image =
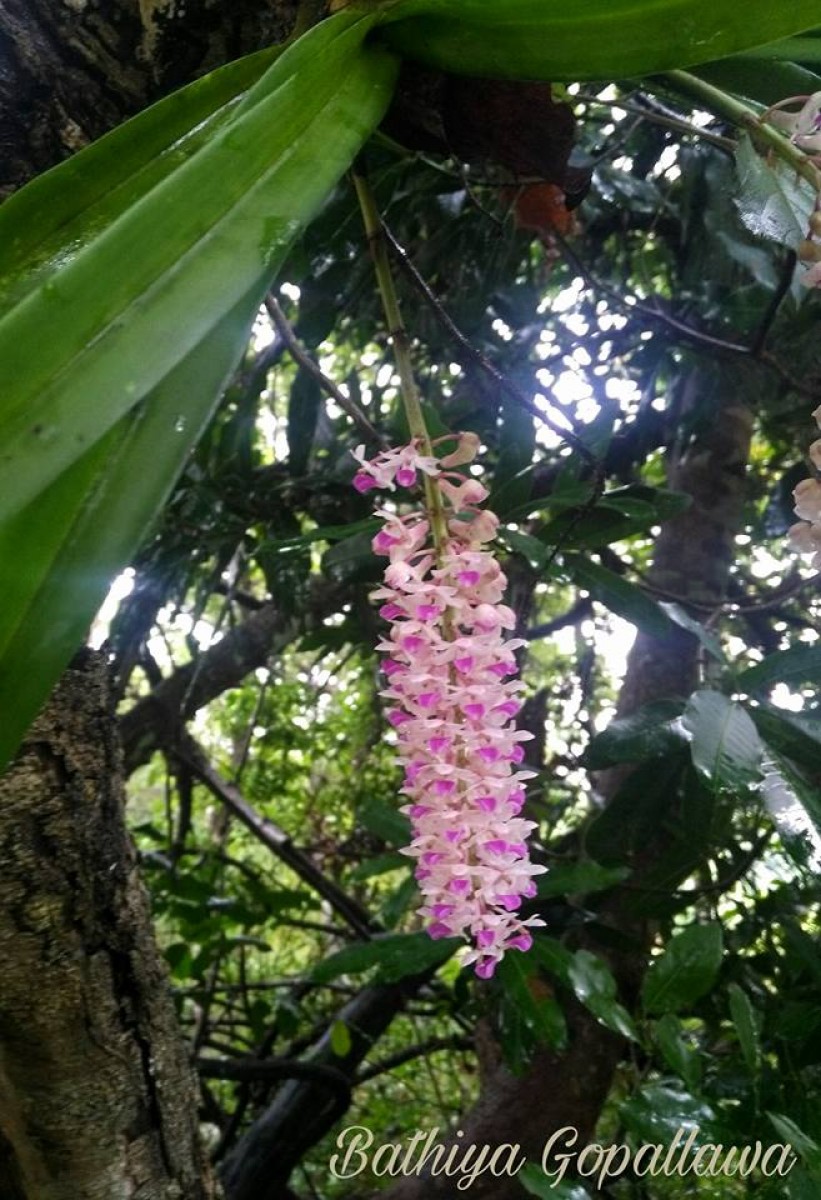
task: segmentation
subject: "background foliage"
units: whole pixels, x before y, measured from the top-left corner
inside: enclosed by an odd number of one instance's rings
[[[312,1065],[353,1103],[346,1118],[390,1142],[418,1128],[455,1126],[479,1093],[476,1029],[490,1030],[512,1072],[524,1072],[541,1046],[567,1047],[569,1015],[578,1002],[625,1044],[598,1121],[598,1141],[665,1141],[690,1122],[711,1142],[791,1141],[802,1162],[784,1182],[623,1178],[605,1193],[615,1197],[814,1196],[821,1174],[821,960],[818,949],[821,794],[817,578],[783,542],[821,388],[816,332],[820,299],[794,283],[794,250],[750,231],[785,176],[697,94],[699,78],[737,91],[753,106],[821,87],[817,35],[784,47],[778,59],[741,57],[680,79],[629,82],[624,76],[692,64],[686,53],[601,70],[611,82],[575,84],[559,93],[577,120],[571,165],[592,182],[575,216],[551,214],[537,188],[491,158],[412,140],[394,112],[360,157],[384,215],[431,431],[476,429],[521,631],[534,780],[527,799],[539,858],[550,867],[534,904],[548,922],[530,955],[513,955],[493,983],[480,987],[420,931],[388,732],[380,706],[374,645],[381,625],[367,598],[382,569],[370,550],[371,502],[351,489],[352,450],[364,436],[341,406],[351,402],[392,442],[405,437],[395,372],[346,162],[383,116],[396,67],[392,55],[369,47],[373,62],[336,93],[328,63],[345,69],[362,21],[347,16],[318,28],[321,56],[303,48],[294,123],[309,92],[317,114],[300,163],[284,167],[259,132],[292,76],[268,55],[227,68],[92,150],[103,182],[116,157],[119,180],[53,221],[55,235],[91,227],[89,272],[110,234],[110,253],[199,169],[245,196],[265,177],[300,215],[248,259],[248,276],[207,293],[208,320],[187,338],[193,354],[139,378],[170,448],[159,470],[171,491],[92,630],[112,656],[130,784],[129,812],[185,1032],[202,1075],[204,1129],[224,1165],[255,1118]],[[43,649],[49,675],[157,506],[157,489],[142,486],[157,437],[132,417],[126,377],[93,447],[58,437],[60,455],[27,489],[7,491],[6,549],[25,543],[25,568],[7,609],[7,697],[20,682],[24,647],[51,625],[52,570],[77,576],[75,605]],[[723,549],[702,545],[704,575],[671,592],[651,567],[663,530],[686,529],[693,498],[676,487],[677,469],[729,422],[740,408],[752,430],[726,588],[710,591]],[[696,688],[616,711],[634,627],[660,645],[681,637],[698,646]],[[56,243],[44,239],[40,258],[10,266],[9,346],[31,302],[48,307]],[[368,984],[409,987],[393,1021],[365,1054],[346,1013]],[[304,1195],[361,1195],[361,1187],[330,1178],[331,1132],[304,1150],[293,1185]],[[139,511],[89,577],[85,549],[113,527],[103,471],[134,481],[126,497]],[[641,941],[610,922],[615,900],[650,935],[653,962],[631,990],[625,968]],[[98,320],[102,330],[143,301],[131,276]],[[11,468],[27,479],[29,429],[11,401],[3,415],[22,448]],[[251,339],[213,412],[247,316],[258,309]],[[596,60],[580,52],[554,77],[597,76]],[[173,444],[173,420],[203,431],[192,452]],[[414,27],[397,22],[387,41],[415,53]],[[227,156],[259,174],[239,181],[221,175]],[[530,45],[532,12],[523,3],[517,47]],[[181,242],[165,245],[171,291]],[[187,317],[194,303],[191,281],[174,300]],[[783,204],[805,206],[808,188],[796,183]],[[184,219],[216,231],[206,205]],[[602,32],[615,7],[588,5]],[[444,34],[438,66],[459,70]],[[272,135],[284,148],[297,134],[286,121]],[[198,268],[223,284],[221,257]],[[69,346],[54,380],[80,361]],[[486,53],[508,53],[477,26]],[[44,202],[66,176],[40,181]],[[543,1179],[531,1172],[526,1187],[547,1196]],[[97,478],[90,502],[75,484]],[[662,844],[648,870],[646,845]]]

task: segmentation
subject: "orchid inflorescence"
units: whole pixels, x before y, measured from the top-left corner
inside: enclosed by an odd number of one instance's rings
[[[422,452],[419,438],[367,460],[363,446],[353,452],[360,466],[353,482],[358,491],[414,487],[420,472],[427,480],[427,507],[402,514],[384,509],[377,510],[384,523],[372,542],[375,553],[389,557],[383,585],[375,594],[391,632],[379,642],[386,685],[380,694],[391,703],[386,716],[396,733],[399,759],[405,770],[403,792],[414,837],[404,853],[416,859],[416,876],[424,901],[419,911],[432,938],[464,935],[472,946],[461,955],[481,979],[490,977],[507,949],[527,950],[533,942],[528,927],[544,924],[537,916],[522,920],[516,915],[522,900],[537,894],[533,877],[546,869],[530,863],[525,839],[536,824],[520,817],[529,770],[516,769],[524,758],[522,743],[533,735],[516,729],[512,721],[522,705],[514,651],[525,642],[503,636],[516,625],[514,612],[502,602],[507,578],[485,545],[497,534],[498,517],[477,507],[489,494],[479,481],[452,469],[472,462],[480,443],[475,433],[459,433],[455,450],[439,458]]]
[[[798,552],[813,554],[812,565],[817,569],[821,569],[821,479],[814,477],[801,480],[794,490],[795,512],[801,520],[789,530],[789,535]],[[815,468],[821,472],[821,439],[817,439],[809,448],[810,457]],[[821,429],[821,405],[812,414]]]

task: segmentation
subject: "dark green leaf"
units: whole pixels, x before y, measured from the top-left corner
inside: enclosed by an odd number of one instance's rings
[[[783,683],[794,687],[803,684],[821,684],[821,645],[797,645],[785,650],[769,654],[762,662],[742,672],[737,678],[738,689],[750,693],[767,689],[776,684]]]
[[[701,1081],[701,1061],[697,1052],[685,1040],[680,1021],[673,1014],[669,1013],[659,1019],[653,1027],[656,1040],[668,1065],[680,1076],[691,1092],[698,1091]]]
[[[642,707],[628,717],[615,719],[599,734],[594,737],[582,756],[582,765],[589,770],[600,770],[613,765],[628,762],[639,762],[666,756],[670,751],[680,747],[683,741],[683,734],[677,726],[677,719],[681,714],[683,706],[681,702],[673,700],[663,700]]]
[[[757,1075],[761,1064],[761,1055],[758,1019],[748,996],[736,983],[730,983],[728,990],[730,1011],[745,1061],[751,1074]]]
[[[745,709],[722,694],[714,691],[698,691],[691,696],[684,713],[683,722],[691,737],[691,751],[693,763],[697,771],[716,788],[744,789],[759,779],[762,748],[755,724]]]
[[[544,875],[538,877],[538,896],[542,898],[559,895],[579,895],[590,894],[609,889],[627,878],[631,873],[628,868],[603,866],[591,860],[554,866]]]
[[[531,956],[513,952],[505,955],[497,969],[496,976],[504,994],[499,1011],[500,1036],[503,1050],[511,1067],[516,1070],[522,1069],[538,1046],[547,1044],[559,1048],[566,1046],[567,1034],[564,1014],[551,989],[539,975],[537,963]]]
[[[651,1084],[643,1086],[638,1093],[620,1107],[620,1115],[625,1125],[639,1143],[660,1143],[669,1147],[679,1133],[678,1145],[683,1145],[692,1131],[697,1133],[692,1145],[697,1146],[713,1141],[712,1127],[716,1120],[715,1113],[708,1104],[685,1091],[669,1085]]]
[[[359,824],[391,846],[402,848],[409,845],[411,838],[411,828],[409,819],[394,806],[374,799],[369,799],[357,808],[356,813]],[[410,861],[405,857],[405,863]]]
[[[653,960],[643,983],[642,996],[645,1009],[652,1014],[677,1012],[690,1006],[713,987],[721,966],[723,951],[722,927],[716,922],[703,925],[691,925],[673,936],[660,956]]]
[[[660,638],[669,634],[672,628],[670,619],[657,602],[649,597],[636,585],[600,565],[573,555],[565,555],[565,566],[576,583],[590,592],[591,596],[610,610],[649,634]]]
[[[359,974],[374,967],[378,968],[374,979],[379,982],[394,982],[411,975],[423,972],[446,961],[462,943],[460,939],[452,938],[435,941],[423,932],[408,934],[392,934],[376,937],[372,941],[349,946],[332,955],[313,969],[311,978],[316,982],[325,983],[347,974]]]
[[[678,791],[681,779],[687,765],[686,752],[670,753],[664,758],[640,763],[600,814],[595,817],[588,828],[585,843],[587,851],[599,862],[612,863],[624,858],[634,849],[656,836]]]
[[[676,603],[662,601],[658,604],[670,618],[674,622],[697,637],[699,641],[710,654],[720,662],[725,662],[726,658],[717,635],[692,617],[682,606]]]
[[[304,474],[307,468],[313,443],[322,395],[319,383],[314,375],[300,366],[290,388],[287,428],[289,451],[288,467],[292,475],[298,476]]]
[[[818,721],[788,713],[768,704],[760,703],[749,710],[762,737],[768,746],[812,772],[816,772],[821,758],[821,725]]]
[[[815,1140],[804,1132],[791,1118],[783,1114],[768,1111],[766,1115],[777,1132],[779,1136],[795,1150],[809,1167],[815,1171],[821,1170],[821,1148]]]
[[[634,1040],[639,1040],[630,1014],[616,999],[616,982],[610,970],[602,960],[585,950],[579,950],[573,956],[568,973],[568,979],[578,999],[605,1027],[622,1036]]]

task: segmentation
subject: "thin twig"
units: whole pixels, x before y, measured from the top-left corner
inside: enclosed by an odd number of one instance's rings
[[[300,342],[274,295],[269,294],[265,301],[265,307],[279,334],[295,362],[302,367],[318,382],[320,386],[351,419],[366,436],[382,446],[384,439],[357,404],[349,397],[324,373],[319,365]]]
[[[174,748],[174,753],[189,766],[193,774],[273,853],[328,902],[331,906],[361,938],[369,940],[379,928],[359,904],[348,896],[314,864],[307,854],[295,846],[287,833],[252,807],[234,785],[223,779],[211,764],[202,748],[189,734],[183,733]]]
[[[485,373],[517,404],[549,428],[567,444],[577,451],[594,471],[599,465],[596,457],[575,433],[560,426],[541,410],[486,357],[466,336],[458,327],[432,291],[388,226],[383,220],[382,229],[384,237],[402,268],[425,298],[438,321],[471,360]]]

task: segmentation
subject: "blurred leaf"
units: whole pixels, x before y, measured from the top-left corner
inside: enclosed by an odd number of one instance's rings
[[[817,870],[821,864],[821,795],[817,781],[808,780],[800,768],[772,749],[764,764],[762,791],[765,803],[786,849],[801,865],[810,865]]]
[[[755,1011],[746,993],[736,983],[731,983],[728,988],[728,993],[730,1012],[746,1064],[751,1074],[756,1075],[761,1068],[761,1052],[758,1022]]]
[[[745,709],[719,692],[705,690],[694,693],[689,700],[683,716],[684,725],[691,735],[691,753],[694,766],[715,788],[744,789],[759,779],[762,748],[755,724]]]
[[[524,1069],[537,1047],[545,1044],[560,1049],[567,1044],[567,1032],[564,1014],[550,987],[538,974],[538,965],[530,955],[512,952],[505,955],[498,967],[495,976],[502,990],[502,998],[499,1008],[499,1033],[502,1050],[511,1069],[518,1071]]]
[[[660,601],[659,605],[672,621],[697,637],[702,646],[717,660],[722,663],[726,661],[726,657],[720,643],[719,637],[694,618],[678,603]]]
[[[794,686],[802,684],[819,684],[821,680],[821,645],[803,645],[794,646],[786,650],[771,653],[760,663],[740,673],[736,680],[738,688],[749,693],[767,689],[776,684],[782,683]]]
[[[300,366],[297,371],[290,390],[289,397],[287,429],[289,452],[288,464],[290,473],[295,476],[303,475],[307,469],[313,443],[322,397],[321,387],[315,376]]]
[[[424,932],[408,934],[390,934],[376,937],[370,942],[353,944],[333,954],[313,969],[311,977],[315,982],[326,983],[346,974],[359,974],[374,967],[378,967],[373,982],[395,982],[407,976],[423,972],[446,961],[462,943],[461,939],[451,938],[435,941]]]
[[[334,1020],[330,1026],[329,1035],[330,1045],[333,1052],[337,1057],[344,1058],[350,1053],[352,1046],[352,1041],[350,1031],[344,1021],[340,1020]]]
[[[613,612],[653,636],[661,638],[667,636],[673,628],[670,619],[657,602],[648,596],[636,585],[598,564],[574,555],[565,554],[564,559],[566,568],[576,583],[590,592],[591,596]]]
[[[384,561],[375,555],[371,546],[372,536],[371,532],[360,532],[335,543],[327,550],[322,559],[322,570],[336,582],[341,583],[364,582],[375,582],[380,579],[384,568]]]
[[[797,716],[765,703],[759,703],[749,711],[762,737],[769,747],[776,750],[785,757],[794,761],[814,774],[821,760],[821,724],[818,720]]]
[[[542,898],[556,895],[591,894],[609,889],[628,878],[631,873],[628,868],[603,866],[591,860],[587,860],[574,863],[555,865],[544,875],[537,877],[538,896]]]
[[[815,1140],[808,1135],[788,1116],[776,1112],[768,1111],[766,1115],[780,1137],[796,1151],[807,1165],[815,1172],[821,1171],[821,1148]]]
[[[569,547],[600,548],[634,535],[642,533],[690,508],[691,500],[687,495],[641,485],[631,485],[604,494],[593,509],[581,516],[572,510],[563,512],[551,521],[540,534],[540,539],[549,545],[563,544]]]
[[[614,719],[604,730],[593,738],[581,757],[581,763],[587,770],[600,770],[613,765],[628,762],[641,762],[654,758],[659,758],[680,747],[683,742],[683,734],[676,725],[682,711],[682,703],[674,700],[663,700],[643,706],[627,717]]]
[[[646,1011],[652,1014],[676,1012],[689,1007],[712,988],[720,970],[723,953],[723,938],[721,925],[714,923],[700,925],[692,925],[673,935],[661,955],[652,961],[642,987],[642,999]]]
[[[410,820],[394,806],[375,799],[370,798],[356,809],[357,821],[362,827],[380,838],[389,845],[401,848],[409,845],[412,838]],[[410,861],[404,858],[405,865]]]
[[[597,1019],[604,1026],[623,1037],[633,1040],[639,1040],[631,1015],[616,999],[617,985],[611,971],[601,959],[585,950],[577,950],[569,966],[568,978],[577,998]]]
[[[664,758],[642,762],[633,770],[608,804],[589,824],[585,839],[585,848],[596,860],[607,864],[626,858],[636,847],[646,845],[647,840],[658,836],[661,824],[667,819],[667,811],[678,792],[687,763],[684,752],[668,752]]]
[[[350,874],[350,879],[354,881],[363,881],[398,869],[409,868],[409,859],[398,851],[383,854],[366,859],[355,867]]]
[[[691,1047],[684,1038],[681,1023],[672,1013],[667,1013],[656,1022],[653,1027],[655,1037],[667,1063],[682,1079],[691,1092],[697,1092],[701,1083],[701,1062],[698,1052]]]
[[[413,873],[409,871],[407,876],[386,899],[379,912],[379,916],[382,922],[388,929],[392,929],[408,911],[414,905],[419,906],[419,890]]]

